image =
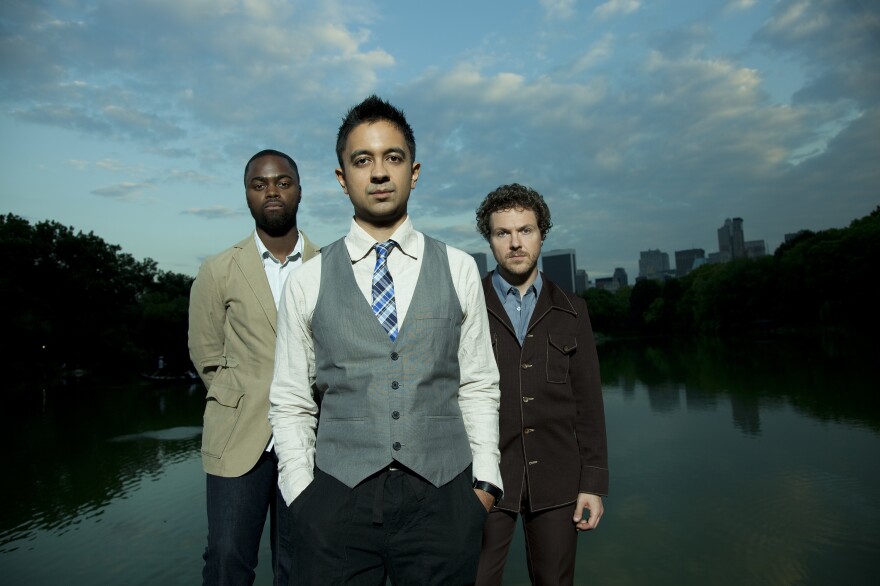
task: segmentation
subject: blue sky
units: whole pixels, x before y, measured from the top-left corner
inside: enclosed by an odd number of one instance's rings
[[[0,213],[14,213],[34,222],[49,219],[98,235],[138,258],[153,257],[162,269],[194,274],[202,259],[242,239],[254,225],[246,209],[242,180],[243,164],[257,149],[274,148],[290,153],[299,163],[304,188],[298,223],[318,244],[328,243],[346,232],[352,208],[335,179],[335,134],[345,109],[374,92],[404,109],[414,129],[422,172],[409,209],[417,228],[468,251],[489,251],[474,229],[474,210],[486,193],[503,183],[519,182],[539,190],[549,202],[555,223],[544,249],[573,248],[591,278],[605,276],[622,266],[635,278],[640,250],[717,249],[716,231],[727,217],[743,217],[746,239],[764,239],[772,252],[788,231],[840,227],[880,206],[880,7],[872,0],[597,0],[485,1],[426,3],[248,0],[6,0],[0,8]]]

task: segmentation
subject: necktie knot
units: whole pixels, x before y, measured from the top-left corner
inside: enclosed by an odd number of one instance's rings
[[[392,240],[387,241],[382,243],[377,243],[375,246],[377,256],[377,260],[385,260],[390,252],[390,251],[396,244],[396,242]]]

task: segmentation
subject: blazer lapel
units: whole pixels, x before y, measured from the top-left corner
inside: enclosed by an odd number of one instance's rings
[[[274,332],[276,325],[277,311],[262,262],[253,235],[236,245],[238,251],[234,258],[236,262],[263,310]]]
[[[509,317],[500,300],[492,282],[492,271],[482,281],[488,314],[494,316],[515,338],[516,334]]]
[[[542,272],[542,277],[543,283],[541,293],[536,301],[536,305],[529,324],[528,331],[531,331],[544,318],[554,309],[565,311],[577,315],[576,311],[569,300],[554,283],[546,278]]]

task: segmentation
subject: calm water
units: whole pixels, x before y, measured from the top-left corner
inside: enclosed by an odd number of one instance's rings
[[[580,537],[577,583],[589,584],[874,584],[880,574],[880,409],[878,352],[853,344],[772,342],[744,343],[610,343],[600,347],[611,453],[612,491],[600,529]],[[205,543],[204,480],[198,457],[202,395],[201,387],[176,386],[158,387],[141,382],[115,387],[100,387],[85,380],[59,388],[31,389],[5,404],[0,415],[0,434],[12,451],[0,492],[0,583],[12,585],[77,584],[200,584],[201,556]],[[522,539],[518,534],[504,583],[527,584]],[[270,584],[268,542],[264,539],[257,584]]]

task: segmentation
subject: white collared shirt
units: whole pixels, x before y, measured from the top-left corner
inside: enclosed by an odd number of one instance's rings
[[[321,255],[305,264],[288,279],[283,291],[278,314],[274,378],[270,390],[269,418],[273,427],[276,453],[279,459],[279,485],[286,502],[290,504],[313,479],[318,408],[312,394],[312,385],[315,380],[315,359],[311,323],[319,293],[321,278]],[[473,476],[502,488],[498,431],[499,375],[492,351],[485,300],[476,264],[469,254],[447,245],[447,253],[453,284],[463,312],[459,350],[460,381],[459,402],[473,457]],[[411,303],[420,272],[424,247],[424,235],[413,228],[408,217],[390,238],[399,244],[390,251],[387,262],[394,284],[398,323],[406,329],[406,313]],[[355,279],[362,295],[370,304],[376,241],[353,220],[344,242],[352,262]]]
[[[266,247],[255,230],[254,235],[255,242],[262,261],[267,278],[275,302],[276,310],[279,305],[282,288],[288,277],[294,270],[302,264],[303,246],[303,240],[302,233],[298,231],[298,237],[296,245],[289,255],[285,258],[283,262],[277,259]]]

